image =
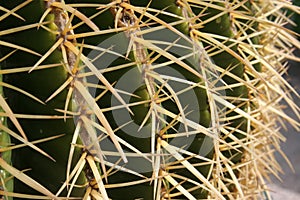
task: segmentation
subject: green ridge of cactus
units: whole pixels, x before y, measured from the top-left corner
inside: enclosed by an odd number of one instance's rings
[[[25,173],[43,185],[47,185],[47,188],[52,191],[59,191],[60,184],[64,182],[67,171],[66,165],[68,158],[70,146],[66,145],[71,143],[75,127],[72,119],[55,119],[55,115],[60,115],[55,109],[64,108],[65,101],[67,93],[65,89],[48,104],[43,104],[14,90],[4,88],[9,105],[13,105],[12,109],[14,113],[20,113],[30,115],[44,115],[54,119],[34,119],[20,119],[19,121],[23,128],[29,141],[34,141],[62,134],[64,135],[56,139],[39,145],[43,149],[48,149],[54,146],[57,146],[47,151],[47,155],[51,156],[55,155],[54,161],[48,158],[31,148],[20,148],[13,151],[13,166],[21,170],[31,169]],[[67,72],[61,66],[49,69],[36,71],[29,74],[27,72],[5,75],[5,82],[29,92],[37,98],[46,100],[52,92],[64,82],[67,77]],[[51,30],[44,30],[44,28],[36,29],[30,29],[15,33],[7,37],[3,37],[4,40],[24,46],[30,47],[30,45],[36,46],[32,50],[44,54],[56,41],[56,34],[49,31],[58,31],[53,21],[54,17],[52,13],[46,19],[53,22],[44,26]],[[25,26],[36,22],[37,16],[41,17],[44,12],[45,2],[41,1],[34,1],[19,11],[26,14],[26,21],[24,23],[19,19],[12,17],[3,20],[3,28],[9,29],[13,26]],[[10,57],[6,59],[3,69],[8,69],[29,66],[38,61],[39,57],[21,52],[16,52]],[[57,64],[61,65],[62,56],[59,50],[55,50],[44,62],[46,64]],[[35,193],[29,187],[19,182],[19,180],[15,180],[15,192],[22,192],[25,190]],[[23,2],[22,1],[6,2],[6,8],[11,9]],[[75,152],[74,159],[79,159],[80,150]],[[13,143],[16,144],[20,142],[14,138]],[[24,40],[24,38],[34,38],[34,40]],[[47,170],[47,179],[43,178]],[[11,51],[3,48],[3,52]],[[27,158],[29,154],[33,160]]]
[[[0,146],[2,150],[1,153],[1,159],[3,159],[6,163],[11,164],[11,151],[8,149],[7,149],[11,144],[11,140],[9,134],[2,130],[0,133]],[[13,190],[14,185],[13,177],[5,169],[1,168],[0,167],[0,171],[1,189],[4,191],[8,191],[12,192]],[[1,121],[2,125],[6,126],[7,125],[7,121],[5,117],[1,117]],[[5,197],[7,200],[11,200],[12,198],[6,195]],[[0,92],[3,96],[2,86],[0,89]],[[4,112],[1,108],[1,113],[5,113]],[[2,75],[1,77],[1,83],[2,81]]]
[[[0,194],[6,199],[107,199],[119,200],[146,199],[257,199],[266,194],[271,199],[266,183],[271,173],[276,176],[281,172],[274,157],[274,149],[281,152],[279,144],[282,137],[277,124],[285,120],[298,129],[300,116],[298,108],[287,91],[296,92],[282,76],[286,69],[286,60],[300,61],[292,52],[292,48],[300,46],[296,38],[283,26],[290,21],[284,14],[283,8],[299,11],[298,7],[291,5],[289,1],[245,1],[151,0],[91,0],[87,1],[75,0],[17,0],[0,2],[0,40],[2,87],[0,102],[2,122],[0,135],[1,155],[0,161],[1,187]],[[294,119],[286,114],[282,108],[282,101],[286,102],[299,119]]]

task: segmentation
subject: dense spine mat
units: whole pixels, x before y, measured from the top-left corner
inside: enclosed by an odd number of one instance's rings
[[[287,8],[297,13],[300,9],[289,1],[269,0],[260,1],[176,0],[26,0],[0,1],[0,38],[1,92],[0,105],[2,109],[0,138],[1,154],[0,162],[1,194],[5,199],[105,199],[122,200],[145,199],[250,199],[271,198],[266,183],[270,174],[277,176],[282,171],[274,158],[274,151],[280,151],[280,141],[284,139],[277,124],[286,121],[299,129],[299,109],[293,100],[290,92],[300,97],[283,77],[289,60],[299,61],[292,51],[300,45],[293,32],[286,28],[286,23],[292,23],[286,13]],[[281,106],[283,101],[294,111],[296,118],[289,117]]]

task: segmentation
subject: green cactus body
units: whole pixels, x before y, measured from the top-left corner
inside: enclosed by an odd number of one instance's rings
[[[108,189],[109,196],[115,199],[125,199],[123,198],[131,199],[138,198],[153,199],[154,191],[148,180],[146,183],[120,188]],[[200,113],[199,119],[200,124],[208,127],[210,122],[209,112],[207,110],[208,108],[205,90],[197,87],[195,87],[194,92],[197,97]],[[121,138],[131,144],[136,148],[145,153],[149,153],[150,151],[151,138],[148,137],[144,138],[140,138],[134,137],[121,130],[116,132]],[[140,178],[125,172],[118,172],[108,177],[108,182],[114,184],[133,181],[138,181]],[[159,10],[167,7],[168,11],[177,15],[182,16],[182,10],[172,1],[165,2],[165,4],[161,4],[161,2],[154,1],[150,6],[155,9]],[[136,120],[138,125],[142,124],[144,117],[141,117],[140,111],[145,117],[149,109],[151,103],[148,103],[136,106],[132,106],[132,110],[134,114],[133,120]],[[116,82],[131,69],[133,70],[139,66],[135,66],[110,72],[104,73],[105,77],[112,83]],[[201,83],[201,79],[200,79],[194,75],[176,64],[172,64],[171,67],[180,73],[188,80],[192,82]],[[204,135],[198,134],[190,146],[189,151],[197,153]],[[98,45],[105,39],[107,39],[107,36],[93,36],[85,39],[86,44]],[[140,58],[134,57],[133,52],[129,54],[129,60],[127,61],[120,58],[116,59],[110,66],[115,66],[136,61]],[[100,29],[107,29],[109,26],[105,27],[102,21],[111,14],[106,11],[93,20],[95,24],[99,25]],[[104,108],[108,108],[112,106],[110,102],[112,95],[106,94],[100,98],[99,103],[100,107]],[[142,98],[131,98],[130,102],[132,103],[140,101],[149,101],[150,97],[145,85],[142,85],[141,88],[144,88]],[[175,104],[169,100],[161,103],[162,105],[173,112],[179,114]],[[112,112],[107,112],[106,115],[111,123],[113,128],[117,129],[120,124],[116,123]],[[183,23],[174,27],[178,28],[178,29],[188,35],[188,23]],[[164,20],[168,23],[175,22],[174,18],[162,15],[158,17]],[[188,176],[190,173],[186,170],[176,170],[173,172],[179,173],[183,176]],[[78,9],[89,16],[93,14],[92,9]],[[138,6],[146,6],[147,2],[141,2],[143,1],[136,2],[132,1],[131,4]],[[204,174],[208,173],[208,167],[198,167]],[[137,78],[135,85],[140,83],[145,84],[142,78]],[[89,27],[81,27],[77,31],[82,32],[87,31]],[[169,59],[159,58],[156,62],[164,63]],[[201,192],[203,191],[198,189],[198,198],[206,196]],[[151,178],[152,172],[144,173],[146,177]],[[114,26],[114,20],[110,21],[110,27]],[[138,71],[135,76],[142,76]],[[127,191],[138,191],[140,192],[130,193]],[[125,46],[127,44],[128,40],[124,39]],[[98,90],[97,95],[104,91]],[[135,96],[141,93],[137,90]],[[196,158],[193,162],[200,162]],[[124,198],[124,193],[129,194]],[[208,158],[212,156],[211,152]],[[169,7],[165,5],[173,5]],[[173,118],[169,118],[170,122]],[[138,110],[140,108],[144,111]]]
[[[216,64],[221,67],[240,78],[244,80],[244,64],[230,53],[227,51],[223,51],[218,54],[212,56],[212,58]],[[229,13],[225,13],[225,14],[218,17],[217,19],[206,24],[204,28],[200,29],[200,31],[224,36],[227,38],[233,38],[235,37],[233,29],[231,23]],[[231,88],[226,90],[226,96],[231,97],[237,97],[231,102],[237,106],[242,102],[237,98],[248,98],[248,91],[246,86],[238,86],[240,87]],[[229,122],[231,127],[238,127],[241,131],[246,131],[247,125],[247,120],[243,118],[240,118]],[[231,150],[231,151],[223,153],[228,157],[230,157],[233,162],[238,162],[241,158],[242,154],[236,152]],[[215,9],[209,8],[207,10],[208,15],[204,16],[203,21],[215,16],[218,16],[223,11]],[[223,80],[230,86],[231,84],[238,83],[237,79],[224,75]],[[237,53],[237,45],[232,42],[228,42],[224,41],[226,45],[231,47],[231,50]],[[238,138],[242,139],[244,136],[236,132],[235,134]],[[233,116],[238,114],[234,112],[230,112],[227,117]],[[216,5],[224,7],[224,3],[216,3]],[[239,107],[244,110],[248,106],[246,105]]]
[[[13,181],[13,177],[5,170],[0,168],[1,190],[9,192],[13,192],[13,186],[14,188]],[[1,148],[6,148],[10,146],[11,144],[10,136],[6,132],[2,131],[0,133],[0,137],[1,145],[0,143]],[[6,162],[10,164],[11,164],[11,152],[12,151],[9,150],[1,152],[1,158]],[[5,117],[2,117],[1,119],[1,123],[4,125],[8,124],[7,123],[7,121]],[[12,198],[6,195],[3,195],[5,200],[11,200]],[[3,94],[2,87],[0,89],[0,93]],[[1,75],[1,79],[2,81],[2,77]],[[3,110],[0,111],[3,112]]]
[[[32,141],[57,135],[64,134],[64,136],[54,140],[41,144],[40,147],[46,151],[54,160],[52,160],[29,148],[22,148],[13,150],[13,165],[20,170],[30,169],[27,174],[45,186],[54,193],[59,189],[61,183],[65,182],[67,160],[73,133],[75,128],[73,119],[62,119],[20,119],[20,122],[25,131],[29,141]],[[64,82],[67,77],[67,72],[61,64],[62,60],[62,56],[60,50],[56,50],[46,59],[45,64],[55,64],[61,66],[52,68],[34,71],[31,73],[25,72],[13,74],[5,75],[4,81],[31,93],[38,98],[45,100]],[[11,105],[13,112],[31,115],[62,115],[54,109],[63,109],[67,93],[65,90],[52,101],[44,105],[13,90],[4,88],[4,92],[10,106]],[[56,35],[42,28],[34,27],[35,28],[19,32],[0,39],[28,47],[43,54],[56,42]],[[46,7],[45,1],[33,1],[21,10],[20,8],[20,14],[25,18],[25,22],[12,16],[2,21],[1,28],[13,28],[17,26],[37,23],[39,19],[45,11]],[[39,57],[21,52],[17,52],[5,61],[6,66],[2,69],[9,69],[32,66],[39,60]],[[24,184],[15,179],[14,191],[21,193],[33,193],[34,191]],[[1,2],[1,6],[11,9],[20,4],[22,1],[8,1]],[[51,24],[45,25],[53,31],[58,31],[53,21],[54,17],[51,13],[47,18]],[[83,193],[82,189],[74,193],[75,196]],[[3,47],[2,52],[11,51],[11,49],[4,49]],[[74,157],[78,159],[79,153],[79,149]],[[13,140],[14,144],[19,141]],[[13,125],[8,126],[13,128]],[[85,183],[81,181],[81,184]]]
[[[293,18],[296,25],[294,28],[294,29],[299,35],[300,31],[299,25],[300,21],[300,15],[296,13],[294,13]],[[293,0],[293,4],[297,6],[299,6],[300,4],[299,0]]]

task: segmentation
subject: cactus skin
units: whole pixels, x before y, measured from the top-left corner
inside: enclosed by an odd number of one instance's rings
[[[29,141],[36,140],[64,133],[63,137],[38,145],[43,149],[52,157],[56,160],[54,161],[27,147],[13,150],[13,166],[21,170],[32,169],[26,173],[31,177],[35,179],[51,191],[56,192],[59,188],[61,183],[65,181],[67,160],[68,160],[69,149],[75,127],[73,119],[68,119],[65,121],[62,119],[47,120],[39,119],[20,119],[19,121],[28,137]],[[4,77],[5,82],[23,89],[31,93],[41,99],[46,100],[52,92],[64,82],[67,76],[67,71],[61,66],[48,69],[35,71],[31,73],[25,72],[6,75]],[[4,92],[8,102],[14,113],[19,113],[35,115],[62,115],[54,109],[63,108],[67,94],[65,90],[52,101],[44,105],[29,98],[15,91],[4,88]],[[41,28],[36,27],[28,30],[12,34],[6,37],[0,39],[18,44],[22,46],[28,46],[42,54],[52,46],[56,40],[56,36]],[[45,2],[36,0],[20,10],[20,14],[27,20],[24,22],[14,17],[9,17],[1,22],[1,26],[7,28],[34,23],[41,17],[45,10]],[[5,61],[6,66],[1,69],[9,69],[23,67],[32,66],[37,62],[39,58],[35,56],[21,52],[17,52]],[[35,193],[32,189],[15,179],[14,191],[21,193]],[[61,53],[57,50],[44,63],[60,64],[62,58]],[[1,6],[12,9],[23,1],[2,1]],[[73,194],[79,196],[83,195],[83,190],[80,189]],[[79,156],[80,150],[75,153],[74,161]],[[10,50],[2,48],[2,53]],[[10,128],[14,129],[13,125],[9,124]],[[53,23],[48,26],[56,27]],[[13,144],[19,141],[12,140]],[[50,21],[52,16],[47,17]]]
[[[1,190],[8,192],[12,192],[13,191],[14,183],[13,177],[8,172],[3,169],[0,169],[0,174],[1,182]],[[1,143],[2,141],[1,148],[6,147],[10,144],[10,138],[8,134],[2,131],[1,131],[0,135]],[[2,153],[1,154],[1,158],[7,162],[7,163],[11,164],[11,151],[6,151]],[[2,197],[6,200],[11,200],[12,198],[8,196],[7,196]]]
[[[1,182],[0,187],[1,185],[1,190],[9,192],[13,192],[14,183],[14,179],[13,178],[8,172],[3,169],[0,168],[0,178]],[[10,137],[7,133],[2,130],[1,132],[0,130],[0,148],[3,148],[8,147],[11,145],[11,141]],[[2,159],[9,164],[11,164],[11,151],[9,150],[10,151],[5,151],[0,154]],[[0,120],[3,125],[7,125],[7,120],[5,117],[1,117],[1,119]],[[6,200],[12,200],[12,197],[6,196],[2,197]],[[4,88],[0,87],[0,93],[3,94],[3,89]],[[0,79],[1,81],[2,79],[2,75]],[[2,112],[3,112],[2,108],[1,111]]]
[[[234,38],[235,36],[231,24],[230,17],[228,13],[222,15],[217,19],[206,24],[200,31],[219,35],[224,36],[228,38]],[[212,58],[216,64],[226,70],[227,69],[231,73],[242,79],[244,78],[244,65],[235,57],[226,51],[222,51],[222,52],[212,57]],[[246,86],[238,86],[240,87],[231,88],[226,90],[226,96],[229,97],[244,98],[248,98],[248,91]],[[247,120],[244,118],[240,118],[235,120],[229,121],[232,127],[237,127],[239,130],[246,131],[247,125]],[[242,154],[234,150],[230,150],[229,152],[224,152],[225,156],[229,158],[235,163],[240,161]],[[220,15],[221,11],[213,8],[208,8],[207,12],[208,14],[204,16],[202,20],[206,20],[214,16]],[[227,75],[222,78],[228,85],[238,83],[237,80]],[[226,46],[231,46],[231,50],[237,53],[237,45],[232,42],[225,42]],[[244,138],[243,134],[233,133],[236,137],[240,139]],[[231,111],[228,115],[228,118],[239,114]],[[233,99],[232,103],[237,106],[242,102],[234,100]],[[224,3],[216,3],[216,5],[224,7]],[[241,106],[242,111],[246,109],[247,105]],[[199,14],[200,11],[195,10],[195,14]],[[230,139],[227,141],[230,142]]]
[[[293,21],[294,21],[296,25],[297,26],[293,27],[294,31],[298,33],[299,35],[300,31],[300,15],[296,13],[293,13]],[[298,0],[293,0],[293,4],[296,6],[300,6],[300,1]],[[298,37],[299,39],[299,36]]]
[[[141,184],[134,186],[129,186],[122,188],[108,189],[109,196],[113,199],[128,199],[128,200],[137,198],[152,199],[154,198],[153,193],[153,186],[148,183]],[[198,123],[208,128],[210,124],[210,114],[208,110],[208,106],[206,93],[204,89],[195,87],[194,92],[197,97],[198,110],[200,111],[199,119]],[[150,138],[139,138],[133,137],[120,130],[117,133],[120,137],[130,143],[143,152],[150,152]],[[149,7],[159,10],[166,10],[166,11],[177,15],[182,16],[182,9],[176,5],[174,1],[170,0],[168,1],[152,1]],[[127,173],[120,172],[108,177],[108,182],[115,183],[130,182],[138,179]],[[203,82],[199,78],[176,64],[173,64],[169,66],[174,69],[184,76],[188,80],[192,82],[199,83]],[[201,148],[205,134],[197,134],[187,151],[197,154]],[[118,70],[118,73],[114,71],[109,73],[105,73],[105,77],[112,83],[117,81],[121,78],[122,74],[126,74],[127,70]],[[189,171],[185,169],[179,170],[170,170],[169,173],[174,173],[192,179],[197,180]],[[111,95],[104,95],[99,101],[100,107],[107,108],[111,107],[110,102]],[[170,101],[162,103],[164,107],[176,114],[180,114],[175,104]],[[190,193],[198,199],[206,198],[207,193],[201,189],[198,189]],[[188,23],[183,23],[174,27],[188,36],[189,36]],[[205,176],[209,173],[210,164],[195,168]],[[130,4],[137,6],[147,6],[148,1],[131,1]],[[106,115],[110,122],[111,122],[114,129],[118,128],[117,124],[114,124],[114,118],[111,113],[107,112]],[[158,17],[168,23],[174,22],[174,19],[163,15],[158,15]],[[193,164],[199,163],[199,159],[189,158],[189,162]],[[193,187],[193,184],[186,183],[182,185],[187,189]],[[165,62],[168,60],[160,57],[156,62],[161,63]],[[213,155],[213,150],[210,153],[206,155],[208,159],[211,159]],[[100,42],[92,38],[88,41],[96,41],[96,43],[92,42],[92,44],[96,45]],[[117,61],[115,61],[111,66],[115,66],[118,64],[125,64]],[[144,176],[150,178],[152,174],[147,172]],[[134,112],[134,113],[138,119],[142,120],[139,114]],[[147,98],[139,98],[139,101],[147,100]],[[131,61],[136,59],[130,54]],[[132,107],[133,112],[139,108]],[[138,111],[146,114],[144,109]],[[176,198],[186,198],[183,196],[179,196]],[[124,198],[124,193],[129,194]],[[104,20],[99,19],[100,23]],[[99,21],[94,20],[95,24]],[[98,91],[99,94],[104,91]],[[130,192],[135,191],[137,192]]]

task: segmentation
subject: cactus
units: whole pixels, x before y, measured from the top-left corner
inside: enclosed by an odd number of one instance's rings
[[[292,52],[300,46],[293,32],[284,27],[291,20],[285,15],[285,8],[299,13],[299,8],[288,1],[267,0],[263,1],[171,0],[158,1],[132,0],[64,0],[16,0],[12,1],[1,1],[0,33],[1,71],[2,76],[0,104],[2,108],[0,173],[1,171],[1,194],[4,199],[105,199],[121,200],[146,199],[257,199],[270,196],[266,183],[271,173],[278,177],[282,170],[274,158],[274,152],[278,151],[285,157],[280,148],[280,142],[285,139],[280,132],[279,124],[286,121],[299,129],[299,109],[293,101],[291,93],[298,94],[282,75],[286,72],[288,60],[300,61]],[[295,112],[296,120],[285,113],[282,101]]]
[[[299,13],[296,12],[292,14],[292,18],[294,22],[293,30],[299,34],[299,32],[300,34],[300,29],[299,25],[300,21],[300,17]],[[298,0],[293,0],[293,4],[296,6],[299,6],[300,5],[300,1]],[[299,37],[299,36],[298,34],[298,39]]]

